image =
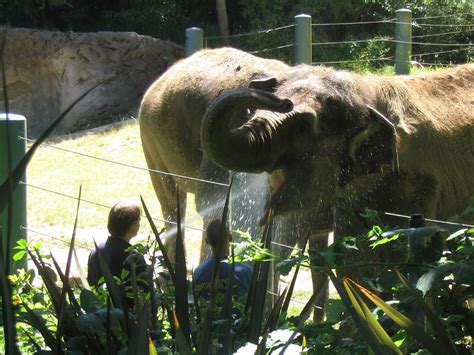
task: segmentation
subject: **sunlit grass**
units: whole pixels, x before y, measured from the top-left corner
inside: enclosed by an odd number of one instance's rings
[[[134,200],[139,202],[139,195],[143,196],[153,217],[162,220],[161,210],[150,181],[149,173],[145,170],[133,168],[72,153],[67,150],[146,169],[146,162],[142,151],[138,124],[135,120],[104,130],[94,131],[83,134],[48,141],[48,144],[61,149],[44,145],[39,148],[28,168],[27,182],[32,185],[56,192],[45,191],[32,186],[28,186],[28,228],[39,229],[61,234],[73,228],[77,199],[61,195],[77,197],[80,185],[82,185],[82,200],[79,216],[79,229],[96,229],[98,234],[107,234],[106,226],[109,207],[121,200]],[[202,227],[201,219],[195,212],[193,196],[189,194],[188,212],[188,223],[198,228]],[[143,239],[152,232],[147,223],[143,221],[138,240]],[[164,224],[157,220],[158,229]],[[190,245],[187,249],[194,249],[195,245]],[[198,240],[192,244],[200,244]]]

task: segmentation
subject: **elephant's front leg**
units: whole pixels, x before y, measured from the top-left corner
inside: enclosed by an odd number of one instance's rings
[[[326,231],[320,231],[311,235],[308,242],[309,244],[309,253],[311,264],[311,274],[313,289],[313,293],[321,295],[319,296],[315,305],[315,309],[313,315],[313,319],[316,323],[320,323],[323,319],[324,315],[324,306],[329,297],[329,292],[328,275],[321,270],[321,264],[317,262],[317,259],[315,251],[320,252],[325,250],[328,246],[328,240],[329,230]]]

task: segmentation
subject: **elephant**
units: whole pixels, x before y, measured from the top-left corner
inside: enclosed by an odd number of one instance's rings
[[[232,48],[222,48],[213,50],[202,50],[174,64],[148,88],[142,100],[139,111],[140,132],[144,154],[149,169],[158,170],[168,174],[150,173],[152,183],[161,207],[162,213],[169,231],[165,240],[171,259],[174,259],[174,241],[173,224],[177,219],[177,191],[180,191],[181,216],[184,220],[186,209],[186,192],[195,194],[196,208],[202,217],[205,225],[214,218],[220,218],[228,187],[222,186],[229,183],[229,171],[218,167],[207,160],[201,148],[200,136],[201,122],[208,105],[223,92],[240,87],[271,88],[276,78],[281,78],[291,67],[277,60],[262,59]],[[233,213],[246,217],[242,220],[236,219],[231,228],[254,232],[259,216],[259,211],[263,212],[267,187],[267,179],[265,175],[248,174],[243,177],[239,174],[241,178],[236,195],[240,194],[240,206],[237,202],[232,205]],[[204,183],[203,180],[213,181],[222,185]],[[247,186],[252,184],[258,186],[254,190]],[[190,177],[195,179],[182,178],[178,176]],[[206,255],[201,252],[201,260]],[[242,122],[235,122],[236,127]]]
[[[233,171],[253,173],[268,172],[272,187],[268,205],[273,208],[275,229],[273,237],[276,242],[287,245],[296,245],[307,231],[321,237],[324,230],[334,230],[336,238],[364,230],[365,221],[359,216],[364,207],[404,214],[421,213],[430,218],[446,219],[464,210],[474,192],[474,64],[468,64],[420,76],[390,76],[372,75],[362,76],[355,73],[322,66],[299,65],[286,72],[281,79],[275,78],[275,84],[269,91],[244,87],[225,91],[209,105],[202,123],[201,142],[207,158],[216,165]],[[245,109],[250,110],[253,114],[238,117]],[[245,121],[237,128],[230,122]],[[326,245],[324,238],[319,238],[320,247]],[[325,282],[323,277],[313,282]],[[469,218],[463,222],[469,223],[474,221]],[[281,248],[280,254],[289,253]]]

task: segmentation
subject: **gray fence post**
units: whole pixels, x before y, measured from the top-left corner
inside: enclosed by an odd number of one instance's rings
[[[311,16],[306,14],[302,14],[295,16],[295,64],[312,64],[312,39]]]
[[[412,13],[410,9],[403,8],[396,11],[396,20],[395,39],[396,43],[395,54],[395,71],[397,75],[402,75],[411,73],[410,72],[411,42],[412,42]]]
[[[186,56],[190,56],[191,55],[197,51],[203,48],[203,31],[201,28],[193,27],[191,28],[186,29],[186,46],[185,44],[186,49],[185,52]]]
[[[8,123],[5,114],[0,114],[0,183],[3,183],[8,175],[8,152],[10,149],[11,159],[11,170],[15,167],[25,154],[26,150],[26,141],[17,137],[26,137],[26,118],[20,115],[8,114]],[[2,238],[1,242],[3,246],[5,262],[12,266],[13,248],[18,240],[26,238],[26,231],[20,227],[26,225],[27,214],[26,203],[26,185],[18,184],[13,192],[12,204],[11,231],[11,240],[7,241],[8,233],[8,205],[2,210],[0,210],[0,225],[2,228]],[[14,264],[15,268],[26,267],[26,261]],[[7,136],[7,126],[9,124],[9,133]],[[25,178],[23,175],[23,182]],[[12,272],[11,268],[8,269]]]

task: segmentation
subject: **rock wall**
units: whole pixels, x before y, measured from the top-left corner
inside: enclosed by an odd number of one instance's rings
[[[118,119],[120,115],[136,112],[143,94],[150,84],[173,63],[184,56],[184,49],[174,43],[128,32],[110,32],[82,33],[41,31],[29,29],[8,29],[4,54],[7,88],[11,113],[23,114],[28,120],[28,137],[35,137],[75,99],[86,90],[98,82],[111,77],[111,80],[97,88],[75,107],[56,130],[54,134],[63,134],[90,127],[95,127]],[[4,112],[3,91],[0,87],[0,111]]]

